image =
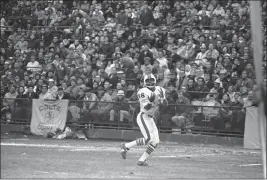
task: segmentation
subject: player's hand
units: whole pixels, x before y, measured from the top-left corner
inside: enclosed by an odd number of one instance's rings
[[[160,98],[164,98],[164,94],[162,88],[159,89],[160,95],[159,93]]]
[[[149,101],[152,102],[155,100],[156,96],[154,92],[152,92],[150,98],[149,96]]]
[[[162,99],[161,104],[161,105],[166,107],[167,105],[168,107],[168,101],[166,99]]]

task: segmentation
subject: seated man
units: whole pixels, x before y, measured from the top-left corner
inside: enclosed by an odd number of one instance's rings
[[[128,101],[125,97],[124,91],[123,90],[119,90],[117,94],[117,97],[114,102],[113,108],[110,112],[110,121],[114,121],[115,115],[119,115],[120,119],[120,122],[123,122],[124,117],[132,123],[132,116],[129,112],[130,107],[128,103]]]
[[[178,98],[175,104],[177,104],[176,109],[176,115],[172,117],[172,122],[173,122],[179,127],[177,128],[181,128],[182,132],[185,129],[189,128],[193,126],[193,122],[189,122],[191,121],[186,118],[193,109],[193,108],[187,105],[190,105],[190,101],[185,97],[181,91],[179,91],[178,94]]]
[[[94,122],[100,122],[104,120],[105,115],[109,113],[113,106],[111,96],[107,93],[105,92],[104,87],[100,86],[99,86],[97,90],[98,90],[97,95],[98,101],[96,109],[91,110],[90,114],[91,114],[93,123]]]

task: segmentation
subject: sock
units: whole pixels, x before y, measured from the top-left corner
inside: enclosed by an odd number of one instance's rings
[[[145,145],[145,139],[144,138],[140,138],[140,139],[135,140],[131,142],[125,143],[126,148],[130,148],[134,146],[138,146]]]
[[[139,160],[140,161],[145,161],[149,156],[155,149],[156,147],[151,144],[149,144],[146,150],[143,154]]]

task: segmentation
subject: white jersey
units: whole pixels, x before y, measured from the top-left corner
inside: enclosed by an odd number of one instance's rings
[[[154,91],[151,90],[145,87],[139,90],[137,94],[138,98],[139,98],[140,106],[140,112],[142,112],[148,115],[153,116],[159,105],[162,99],[165,99],[165,89],[159,86],[156,86]],[[155,94],[155,98],[153,102],[150,102],[149,99],[152,95],[154,92]],[[147,104],[151,104],[153,106],[148,110],[147,110],[144,108]],[[163,95],[161,98],[161,94]]]

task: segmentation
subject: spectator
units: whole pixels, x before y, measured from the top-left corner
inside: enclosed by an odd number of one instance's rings
[[[94,122],[100,122],[104,121],[104,117],[106,117],[107,113],[109,113],[112,107],[112,100],[109,94],[108,94],[104,91],[104,87],[100,86],[97,88],[98,94],[97,92],[97,97],[99,101],[97,105],[97,109],[91,110],[90,114],[91,114],[93,123]]]
[[[168,89],[182,89],[186,97],[201,100],[203,94],[197,80],[203,78],[210,93],[205,100],[214,100],[221,102],[225,93],[229,95],[233,105],[239,105],[234,99],[235,94],[241,93],[239,102],[243,106],[255,83],[255,70],[253,66],[253,55],[250,48],[252,44],[248,15],[249,5],[245,2],[238,2],[216,3],[203,1],[166,3],[154,1],[144,3],[140,1],[135,3],[131,6],[116,2],[108,3],[104,2],[100,3],[94,0],[91,4],[87,1],[80,3],[74,2],[67,5],[57,2],[49,3],[45,5],[31,3],[21,6],[14,4],[14,11],[1,19],[1,53],[0,57],[1,71],[1,84],[4,95],[8,92],[8,88],[14,85],[18,88],[24,86],[25,94],[33,88],[33,92],[39,95],[42,91],[42,86],[53,78],[55,87],[61,86],[65,93],[70,94],[71,98],[83,100],[83,88],[91,88],[96,91],[98,86],[105,86],[106,79],[111,83],[108,92],[115,101],[117,97],[117,87],[130,87],[134,88],[142,84],[141,79],[143,75],[152,73],[157,77],[158,83]],[[133,59],[135,69],[126,69],[120,66],[120,59],[125,56]],[[239,118],[244,116],[244,111],[233,111],[233,115]],[[136,92],[127,94],[131,100],[136,101]],[[11,20],[10,16],[28,17],[23,19]],[[71,103],[82,108],[83,103]],[[232,128],[237,128],[238,123],[232,123]],[[263,19],[266,20],[266,13],[263,13]],[[116,19],[121,19],[118,25]],[[188,24],[186,28],[181,25]],[[265,50],[266,41],[263,44]],[[121,74],[126,74],[126,78]],[[132,79],[131,83],[128,79]]]
[[[27,63],[27,70],[29,71],[36,72],[34,71],[39,71],[40,70],[39,67],[40,69],[40,64],[39,63],[36,59],[34,55],[30,57],[30,59],[31,61]]]
[[[64,92],[63,87],[58,87],[55,99],[61,100],[62,99],[71,99],[70,95]]]
[[[178,98],[175,104],[177,104],[176,109],[176,115],[171,118],[172,122],[174,122],[177,127],[183,131],[188,128],[189,128],[193,125],[187,117],[189,116],[189,114],[192,110],[190,106],[187,105],[190,105],[190,100],[185,97],[184,97],[182,92],[180,90],[178,93]]]
[[[149,10],[148,4],[146,2],[141,9],[140,15],[140,19],[141,23],[143,26],[147,26],[153,23],[154,21],[154,17],[152,12],[150,8]]]
[[[237,89],[235,90],[240,90],[241,86],[246,86],[250,89],[254,88],[253,87],[253,81],[251,79],[247,77],[247,71],[243,70],[245,71],[242,72],[241,79],[238,80],[235,87]]]
[[[54,97],[52,98],[56,98],[58,90],[58,88],[55,84],[54,80],[53,79],[49,79],[48,82],[48,93],[49,93]]]
[[[128,102],[129,101],[125,98],[125,94],[123,90],[119,90],[117,94],[117,98],[114,102],[116,103],[113,106],[112,110],[110,112],[110,121],[114,121],[116,116],[119,116],[119,122],[123,122],[125,117],[131,124],[133,124],[132,120],[132,116],[129,111],[130,109]]]
[[[39,99],[43,100],[47,100],[54,99],[53,95],[49,92],[48,91],[48,86],[44,84],[43,86],[42,84],[42,91],[39,95]]]

